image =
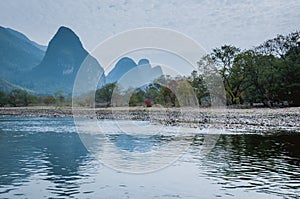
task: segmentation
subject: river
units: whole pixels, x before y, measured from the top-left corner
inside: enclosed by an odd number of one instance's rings
[[[101,198],[105,199],[122,198],[163,198],[253,198],[257,199],[264,198],[300,198],[300,134],[291,132],[257,133],[242,132],[244,133],[228,132],[224,133],[219,136],[213,148],[206,155],[199,155],[199,151],[203,144],[203,134],[194,134],[188,145],[181,154],[167,165],[159,169],[144,173],[123,172],[92,152],[87,149],[86,144],[77,132],[72,118],[44,118],[0,116],[0,198]],[[109,136],[109,142],[121,151],[125,151],[129,154],[142,154],[147,157],[150,152],[169,142],[164,134],[139,139],[134,135],[117,134]],[[168,153],[160,153],[161,160],[167,159]],[[109,158],[113,163],[118,154],[112,154]]]

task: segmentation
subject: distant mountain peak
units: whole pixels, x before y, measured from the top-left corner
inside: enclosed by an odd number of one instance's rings
[[[120,65],[127,64],[136,65],[133,59],[132,59],[128,57],[124,57],[122,58],[118,61],[116,65]]]
[[[74,33],[75,32],[71,31],[73,30],[65,26],[60,26],[57,32],[64,31],[70,31]]]
[[[60,26],[56,33],[56,35],[64,34],[68,34],[73,36],[77,38],[78,38],[78,37],[73,30],[69,28],[64,26]]]
[[[70,72],[65,73],[65,71],[70,71],[69,69],[75,66],[79,67],[84,58],[89,54],[83,47],[81,42],[79,38],[71,29],[64,26],[61,26],[55,34],[49,43],[45,56],[41,64],[36,67],[36,70],[43,71],[47,73],[51,71],[52,72],[63,74],[70,74]]]
[[[145,59],[140,59],[138,63],[138,65],[147,65],[145,64],[149,65],[150,64],[149,60],[144,58]]]
[[[52,46],[53,45],[62,45],[66,47],[73,47],[71,48],[78,47],[83,48],[82,45],[82,44],[79,38],[71,29],[64,26],[61,26],[55,34],[54,36],[49,43],[49,44],[48,48]]]
[[[119,81],[121,78],[125,77],[125,79],[129,77],[130,77],[130,81],[134,82],[134,78],[137,81],[141,79],[153,79],[162,75],[162,70],[160,66],[159,66],[152,68],[149,60],[144,58],[140,59],[137,65],[134,60],[128,57],[123,57],[116,63],[114,68],[109,72],[106,78],[106,83],[110,83]],[[130,74],[126,73],[130,72]]]
[[[86,58],[90,59],[88,63],[98,65],[100,69],[101,67],[97,61],[97,60],[90,56],[88,52],[84,49],[81,42],[79,38],[71,29],[64,26],[61,26],[55,34],[49,43],[45,56],[40,64],[35,67],[32,75],[36,78],[38,86],[35,86],[34,90],[35,89],[40,92],[43,92],[43,89],[47,87],[47,91],[52,93],[58,90],[64,90],[66,94],[71,92],[76,75],[81,65]]]
[[[106,83],[112,83],[118,81],[124,74],[137,66],[133,59],[132,59],[128,57],[123,57],[116,63],[114,68],[111,70],[107,76]]]

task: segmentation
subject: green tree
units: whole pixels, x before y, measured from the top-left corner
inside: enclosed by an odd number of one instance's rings
[[[292,105],[296,106],[300,106],[300,53],[300,42],[298,42],[298,45],[292,48],[286,53],[286,57],[281,63],[279,67],[280,80],[279,93],[279,97],[283,100],[287,100]]]
[[[30,94],[27,91],[19,89],[14,89],[9,93],[9,97],[8,102],[11,106],[17,107],[15,106],[27,106],[31,103],[32,103],[35,98]]]
[[[163,87],[160,87],[158,95],[156,99],[157,102],[163,106],[168,107],[173,107],[177,105],[179,103],[177,102],[176,104],[176,97],[174,93],[167,87],[165,86],[161,86]]]
[[[220,48],[215,48],[211,54],[211,57],[217,69],[219,69],[219,72],[223,80],[225,90],[230,102],[234,104],[237,104],[237,100],[239,96],[236,96],[236,94],[240,94],[236,91],[239,90],[233,87],[235,86],[240,86],[235,84],[235,85],[231,84],[231,80],[233,75],[233,71],[232,69],[234,65],[234,61],[236,57],[240,52],[240,49],[236,47],[229,45],[225,45]]]
[[[135,92],[132,92],[129,102],[129,106],[140,106],[144,105],[145,92],[140,88],[137,89],[133,91]]]
[[[194,90],[194,92],[197,97],[199,105],[203,105],[206,103],[202,104],[203,101],[204,103],[205,99],[209,98],[209,93],[207,89],[206,82],[204,80],[203,74],[198,74],[198,73],[195,69],[193,72],[192,70],[191,76],[189,78],[190,83]]]
[[[60,90],[58,92],[57,90],[54,94],[55,98],[56,98],[56,102],[57,104],[55,105],[59,106],[62,105],[62,104],[65,100],[64,91]]]
[[[255,48],[255,51],[258,52],[263,55],[272,55],[278,58],[285,59],[287,53],[293,48],[297,46],[300,38],[300,32],[298,31],[296,31],[291,33],[286,35],[287,36],[282,35],[278,35],[274,38],[266,41],[262,44]]]
[[[0,91],[0,107],[2,107],[8,104],[8,95],[4,92]]]
[[[47,105],[52,105],[56,104],[56,98],[53,96],[48,96],[43,99],[43,103]]]
[[[111,100],[113,92],[116,86],[116,84],[114,83],[110,83],[105,85],[104,86],[96,91],[95,96],[95,101],[98,103],[105,104],[105,106],[111,106]]]
[[[144,93],[145,98],[149,99],[150,100],[155,103],[157,102],[161,86],[160,84],[154,83],[149,85],[148,85],[145,90],[145,95]]]

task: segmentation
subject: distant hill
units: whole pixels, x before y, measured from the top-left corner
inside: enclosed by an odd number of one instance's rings
[[[119,60],[116,64],[114,68],[110,71],[106,78],[106,83],[111,83],[119,81],[124,87],[133,86],[137,85],[143,82],[149,81],[153,81],[155,79],[159,77],[163,74],[160,66],[157,66],[152,68],[150,62],[146,59],[140,59],[137,65],[131,58],[125,57]]]
[[[0,27],[0,78],[3,78],[10,82],[12,82],[16,84],[20,84],[20,79],[24,71],[29,71],[35,66],[40,63],[43,58],[45,54],[45,48],[28,39],[26,36],[21,33],[8,28]]]
[[[38,93],[53,93],[59,90],[61,90],[67,93],[71,93],[73,88],[73,84],[77,73],[84,59],[88,57],[90,64],[96,64],[103,73],[103,70],[95,58],[91,57],[87,51],[83,47],[77,35],[70,29],[66,27],[60,27],[56,34],[54,36],[49,43],[46,53],[41,63],[36,66],[27,76],[29,77],[27,82],[26,87],[36,91]]]
[[[130,70],[137,66],[137,64],[131,58],[125,57],[123,58],[122,58],[117,62],[115,66],[109,73],[106,78],[106,83],[112,83],[117,81],[126,73]]]
[[[20,86],[16,85],[13,84],[3,79],[0,79],[0,91],[3,92],[8,93],[13,90],[16,89],[17,89],[28,90]]]
[[[23,34],[17,31],[10,28],[6,28],[7,31],[19,38],[26,42],[27,42],[33,45],[38,48],[44,52],[47,50],[47,46],[44,46],[37,43],[33,41],[28,38]]]
[[[114,67],[106,77],[104,76],[103,69],[95,58],[90,55],[84,48],[78,36],[69,28],[62,26],[58,30],[47,46],[42,46],[32,41],[23,34],[17,31],[7,28],[0,27],[0,90],[7,92],[15,88],[19,88],[32,91],[36,94],[53,94],[58,91],[62,91],[66,94],[72,93],[73,85],[78,71],[83,61],[87,64],[95,66],[103,73],[103,77],[99,83],[98,87],[106,83],[110,83],[118,81],[124,77],[131,83],[137,83],[143,80],[152,80],[163,74],[160,66],[152,67],[147,59],[142,59],[136,64],[130,57],[124,57],[119,60]]]

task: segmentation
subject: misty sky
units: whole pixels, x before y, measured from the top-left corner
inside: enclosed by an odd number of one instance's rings
[[[300,25],[300,0],[193,0],[171,1],[155,1],[151,0],[139,1],[122,0],[118,1],[96,0],[78,2],[71,0],[54,0],[48,1],[42,0],[0,0],[0,26],[9,27],[24,33],[31,39],[41,44],[46,45],[61,25],[67,26],[74,30],[81,40],[87,50],[91,51],[102,41],[108,37],[123,31],[134,28],[149,27],[159,27],[170,28],[181,32],[191,37],[200,43],[207,51],[225,44],[231,44],[243,48],[248,48],[259,44],[265,40],[273,37],[277,34],[284,34],[299,29]]]

